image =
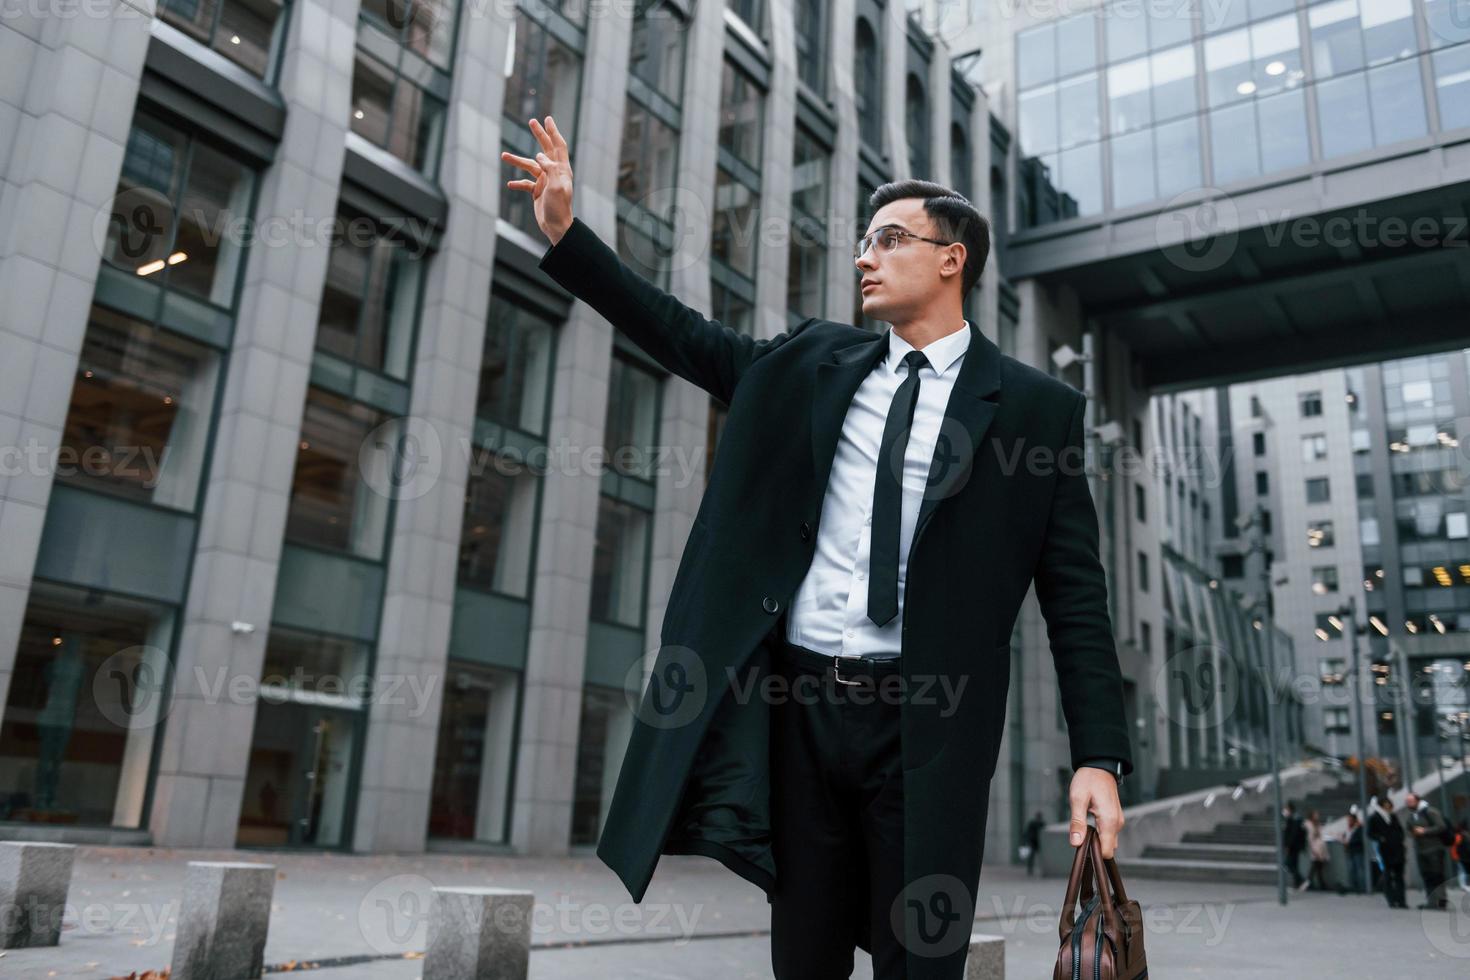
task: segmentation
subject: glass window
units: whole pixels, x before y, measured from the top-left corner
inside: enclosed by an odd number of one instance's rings
[[[352,131],[392,154],[431,178],[436,177],[446,111],[444,103],[395,69],[359,49],[356,57],[352,82],[352,107],[350,123]]]
[[[1321,391],[1301,392],[1299,399],[1300,416],[1304,418],[1321,416],[1323,403]]]
[[[622,757],[632,730],[633,714],[624,692],[588,685],[583,690],[578,740],[571,834],[572,845],[593,845],[598,841],[616,783]]]
[[[603,494],[599,502],[590,611],[591,619],[637,628],[642,627],[645,583],[651,513]]]
[[[758,35],[764,36],[763,9],[763,0],[727,0],[727,6]]]
[[[505,840],[511,770],[514,748],[518,674],[451,659],[446,670],[434,765],[428,832],[429,837],[499,842]]]
[[[663,197],[675,186],[675,171],[677,166],[679,133],[631,97],[627,99],[618,174],[617,190],[621,196],[644,207],[664,212],[669,206],[660,206],[658,201],[650,200],[650,196]],[[659,212],[658,217],[667,219],[667,214]]]
[[[1425,135],[1429,131],[1420,73],[1417,60],[1405,60],[1371,69],[1368,73],[1369,94],[1373,121],[1373,133],[1376,145],[1383,146]]]
[[[1428,38],[1432,48],[1442,48],[1470,41],[1470,16],[1466,13],[1464,0],[1423,0],[1425,16],[1428,27]]]
[[[881,57],[873,27],[866,18],[859,17],[855,26],[854,60],[855,101],[861,139],[871,147],[881,150],[883,146],[882,129],[881,72]]]
[[[1316,85],[1322,154],[1327,159],[1364,150],[1373,147],[1373,134],[1368,105],[1367,76],[1361,72],[1335,78],[1325,79]]]
[[[1158,126],[1153,132],[1155,151],[1155,169],[1158,197],[1169,197],[1202,185],[1199,120],[1193,116]]]
[[[802,317],[821,314],[824,306],[823,297],[825,293],[827,245],[821,236],[809,234],[813,225],[793,223],[788,259],[787,300],[788,311]]]
[[[1149,58],[1139,58],[1132,61],[1112,65],[1108,70],[1108,87],[1111,131],[1116,134],[1143,127],[1152,122],[1152,104],[1150,94]]]
[[[262,687],[271,689],[271,698],[281,700],[303,691],[332,696],[349,698],[360,703],[359,694],[365,679],[370,677],[368,646],[357,640],[272,626],[267,641],[260,677]]]
[[[1298,89],[1256,101],[1256,110],[1260,135],[1260,159],[1261,173],[1267,174],[1304,165],[1309,162],[1310,154],[1306,123],[1305,97],[1304,90]]]
[[[254,172],[197,139],[191,138],[143,113],[136,114],[129,137],[102,256],[104,262],[130,274],[226,308],[232,308],[243,254],[243,241],[229,231],[248,216],[254,181]]]
[[[1328,478],[1308,478],[1305,482],[1306,498],[1308,503],[1322,503],[1330,501],[1330,484]]]
[[[1311,589],[1315,594],[1325,594],[1338,591],[1339,582],[1338,577],[1338,570],[1336,566],[1314,566],[1311,573],[1312,577]]]
[[[361,14],[364,19],[437,67],[447,70],[451,67],[456,21],[459,4],[456,0],[361,0]]]
[[[283,0],[161,0],[157,7],[159,17],[240,66],[258,78],[265,79],[271,72],[286,26]]]
[[[1214,110],[1210,114],[1214,179],[1218,185],[1260,175],[1260,150],[1256,128],[1254,108],[1247,103]]]
[[[819,95],[826,95],[827,24],[826,14],[827,8],[826,0],[796,0],[794,13],[796,56],[799,79]]]
[[[381,559],[386,537],[393,464],[398,457],[397,425],[388,425],[385,414],[311,386],[308,390],[288,512],[286,538],[295,543],[346,552],[373,560]]]
[[[552,376],[555,335],[553,322],[515,304],[498,293],[492,292],[482,353],[476,408],[476,417],[509,426],[534,435],[545,436],[547,403]]]
[[[1117,136],[1112,139],[1113,179],[1113,207],[1122,208],[1155,199],[1155,173],[1154,130],[1145,129],[1139,132]]]
[[[906,82],[906,136],[909,147],[910,164],[913,176],[919,179],[929,179],[929,132],[928,107],[923,84],[916,75],[910,74]]]
[[[812,218],[820,220],[824,218],[828,205],[829,167],[830,153],[805,127],[797,126],[795,133],[794,146],[792,203],[793,208]]]
[[[369,219],[340,214],[338,220],[347,232],[333,243],[323,292],[316,347],[359,366],[401,380],[408,379],[420,295],[421,263],[404,244],[382,235]]]
[[[1307,529],[1307,538],[1309,547],[1317,548],[1334,546],[1335,541],[1334,528],[1332,520],[1308,522]],[[1367,544],[1366,540],[1362,543]]]
[[[711,297],[712,309],[711,318],[737,332],[748,336],[752,334],[754,309],[753,303],[741,295],[727,288],[719,282],[711,279]]]
[[[951,180],[953,188],[969,200],[973,194],[973,182],[971,178],[973,163],[969,148],[969,143],[964,127],[957,123],[952,123],[950,132]],[[991,217],[998,221],[1000,216],[996,214]]]
[[[465,493],[464,517],[459,556],[459,579],[462,584],[520,598],[529,596],[539,478],[524,460],[478,448],[473,455]]]
[[[1148,48],[1149,9],[1138,3],[1123,0],[1108,6],[1104,18],[1107,57],[1110,62],[1116,62],[1143,54]],[[1060,54],[1064,58],[1068,55],[1064,48]]]
[[[504,148],[520,156],[533,157],[539,148],[528,126],[528,120],[553,115],[561,132],[575,154],[577,115],[580,95],[582,56],[529,16],[523,8],[518,8],[511,32],[504,69],[505,87],[501,126]],[[500,193],[500,217],[540,241],[542,235],[535,220],[530,194],[520,193]],[[508,162],[501,161],[501,183],[526,176],[525,172]]]
[[[1436,52],[1432,57],[1442,130],[1448,130],[1470,126],[1470,45]]]
[[[1198,109],[1195,89],[1196,67],[1193,46],[1184,46],[1153,54],[1149,60],[1152,84],[1152,105],[1153,119],[1166,120],[1193,113]]]
[[[1058,56],[1055,63],[1059,66],[1058,73],[1064,75],[1074,72],[1090,70],[1098,66],[1097,15],[1095,10],[1062,19],[1056,22],[1055,40]]]
[[[219,357],[212,349],[94,305],[85,335],[61,442],[56,478],[68,483],[100,489],[137,500],[188,511],[196,508],[210,432],[219,372]]]
[[[719,132],[719,145],[749,166],[759,169],[761,165],[763,94],[750,77],[731,62],[724,61],[721,94],[721,120]]]
[[[0,820],[91,826],[141,827],[155,736],[169,704],[168,661],[173,639],[175,612],[169,607],[125,599],[94,590],[85,592],[37,581],[32,587],[18,639],[0,733]]]
[[[758,238],[758,212],[759,194],[721,167],[716,168],[715,204],[712,222],[711,256],[749,279],[754,281]]]
[[[629,72],[677,106],[682,104],[683,73],[687,27],[681,14],[671,4],[659,3],[634,20]]]
[[[605,421],[604,440],[608,467],[621,474],[652,480],[659,409],[659,384],[655,376],[620,357],[614,357],[611,364],[608,409]]]
[[[1362,33],[1359,25],[1357,0],[1333,0],[1317,4],[1308,9],[1308,20],[1312,44],[1315,77],[1321,79],[1365,68]]]
[[[1304,436],[1302,440],[1302,453],[1303,461],[1309,462],[1327,459],[1327,439],[1324,433]]]

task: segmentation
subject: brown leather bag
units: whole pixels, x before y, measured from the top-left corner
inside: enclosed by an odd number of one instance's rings
[[[1138,902],[1128,898],[1114,859],[1103,859],[1097,829],[1089,824],[1083,844],[1076,849],[1059,923],[1060,947],[1052,980],[1139,980],[1147,977],[1141,909]],[[1076,908],[1080,900],[1082,908],[1079,915]]]

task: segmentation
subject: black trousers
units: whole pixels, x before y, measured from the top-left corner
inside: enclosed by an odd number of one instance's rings
[[[1385,897],[1389,906],[1394,907],[1406,908],[1405,863],[1401,860],[1397,862],[1385,861],[1385,866],[1383,872],[1383,885]]]
[[[1419,873],[1425,892],[1425,903],[1446,908],[1447,900],[1444,885],[1446,878],[1444,870],[1444,859],[1445,851],[1433,851],[1431,855],[1416,854]]]
[[[776,646],[772,672],[783,679],[771,706],[772,828],[778,887],[770,897],[772,964],[775,980],[846,980],[852,972],[860,930],[868,928],[874,980],[903,980],[905,952],[891,923],[891,908],[902,890],[903,795],[897,663],[865,666],[845,660],[840,667],[842,679],[860,681],[856,686],[839,682],[830,666],[831,658],[786,643],[783,634]]]

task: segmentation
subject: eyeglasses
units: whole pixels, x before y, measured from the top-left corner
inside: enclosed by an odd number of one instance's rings
[[[855,259],[862,259],[875,240],[883,254],[889,254],[896,250],[902,239],[907,238],[928,242],[938,245],[948,245],[956,243],[924,237],[894,226],[885,226],[859,240],[854,246],[853,254]]]

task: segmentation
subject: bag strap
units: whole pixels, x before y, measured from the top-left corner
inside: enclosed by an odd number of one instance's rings
[[[1116,936],[1124,935],[1123,923],[1116,904],[1117,897],[1114,893],[1114,885],[1119,880],[1114,862],[1102,856],[1100,836],[1094,827],[1089,826],[1084,845],[1092,851],[1092,863],[1096,876],[1102,914],[1109,931]]]
[[[1075,927],[1076,909],[1079,894],[1085,880],[1088,886],[1089,898],[1091,893],[1091,878],[1086,876],[1091,867],[1091,852],[1085,844],[1076,849],[1063,902],[1058,931],[1060,941],[1065,942]]]

